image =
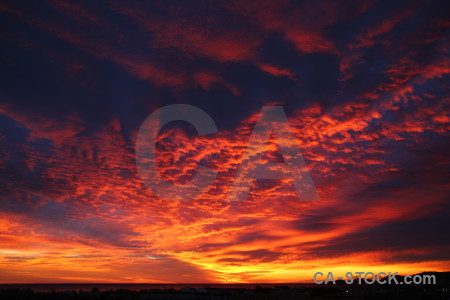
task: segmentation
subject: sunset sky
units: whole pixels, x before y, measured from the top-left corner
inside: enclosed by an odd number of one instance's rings
[[[450,1],[250,1],[246,0],[214,1],[48,1],[0,1],[0,283],[117,282],[173,283],[292,282],[312,282],[314,272],[379,271],[409,274],[425,271],[450,271],[450,31]],[[263,106],[283,106],[320,199],[313,202],[300,200],[290,179],[255,180],[247,200],[231,202],[226,199]],[[193,178],[200,163],[219,172],[210,190],[196,200],[178,201],[158,197],[149,190],[137,172],[135,153],[138,130],[153,111],[170,104],[191,104],[207,112],[216,124],[218,133],[199,136],[188,122],[174,122],[161,130],[157,144],[157,165],[164,180],[181,185]],[[261,163],[284,161],[274,138],[267,145]]]

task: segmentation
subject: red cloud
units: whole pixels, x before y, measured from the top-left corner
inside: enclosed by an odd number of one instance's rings
[[[262,63],[258,65],[261,70],[274,76],[287,76],[291,78],[293,78],[293,77],[295,74],[286,69],[282,69],[266,64],[262,64]]]

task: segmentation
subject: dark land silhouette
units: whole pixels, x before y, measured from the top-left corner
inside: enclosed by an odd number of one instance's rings
[[[403,285],[399,284],[360,284],[356,283],[347,284],[343,281],[338,281],[334,284],[318,285],[314,284],[256,285],[230,285],[225,284],[199,287],[200,285],[167,284],[165,288],[135,289],[138,285],[132,285],[135,290],[121,288],[123,285],[109,285],[105,290],[105,285],[99,284],[102,288],[95,287],[86,291],[87,286],[95,286],[95,284],[85,285],[83,290],[68,290],[66,285],[59,285],[65,287],[58,290],[58,284],[51,290],[39,290],[39,285],[35,285],[34,290],[25,285],[0,285],[0,299],[14,300],[31,299],[110,299],[124,300],[145,299],[199,299],[203,300],[236,299],[364,299],[450,299],[450,272],[425,272],[419,274],[436,275],[436,284]],[[397,277],[401,281],[403,276]]]

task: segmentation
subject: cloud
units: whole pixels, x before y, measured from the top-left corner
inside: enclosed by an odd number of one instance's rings
[[[274,282],[307,281],[325,266],[338,272],[351,268],[413,272],[425,269],[448,270],[448,246],[444,223],[448,210],[448,166],[449,96],[448,23],[445,19],[444,4],[406,3],[394,4],[372,1],[343,4],[289,1],[205,3],[136,3],[125,6],[115,1],[96,5],[86,3],[72,4],[52,1],[35,9],[15,3],[4,5],[2,13],[11,30],[0,41],[4,51],[0,103],[0,206],[0,282]],[[313,203],[300,201],[290,179],[254,181],[247,200],[231,203],[226,200],[263,105],[281,105],[285,109],[295,137],[299,147],[321,199]],[[220,132],[202,137],[182,121],[163,127],[158,137],[156,163],[161,176],[171,183],[184,184],[196,173],[200,163],[218,172],[212,188],[199,198],[184,202],[162,199],[148,190],[136,171],[135,145],[139,126],[149,114],[165,104],[188,103],[203,109],[212,115]],[[278,142],[271,137],[264,150],[263,162],[283,162]]]

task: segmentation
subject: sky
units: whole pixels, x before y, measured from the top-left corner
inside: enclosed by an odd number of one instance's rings
[[[450,162],[449,158],[450,96],[450,3],[446,1],[204,1],[69,1],[52,0],[36,2],[0,1],[0,283],[114,282],[145,283],[205,283],[312,282],[314,272],[398,272],[402,274],[450,270]],[[253,130],[264,106],[282,106],[317,193],[319,201],[300,200],[290,178],[254,180],[246,200],[228,201],[227,196],[242,162]],[[213,169],[218,174],[210,190],[194,199],[179,201],[156,196],[140,176],[136,164],[136,143],[140,127],[151,113],[171,104],[188,104],[202,109],[214,120],[218,132],[200,136],[187,121],[176,121],[164,126],[158,134],[156,162],[161,178],[181,187],[195,177],[199,165]],[[265,146],[261,164],[285,162],[273,132]]]

